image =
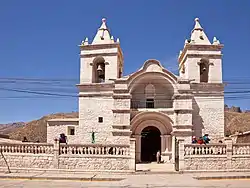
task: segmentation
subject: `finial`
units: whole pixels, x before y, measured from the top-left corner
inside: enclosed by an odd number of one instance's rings
[[[120,43],[120,39],[118,37],[116,41],[118,43]]]
[[[195,22],[199,22],[199,18],[195,18]]]
[[[115,37],[111,36],[111,40],[114,40],[114,38]]]
[[[213,44],[216,45],[220,44],[220,42],[215,36],[213,39]]]
[[[106,18],[102,18],[102,22],[105,23],[106,22]]]
[[[179,57],[182,53],[182,50],[180,50],[179,55]]]
[[[88,45],[88,38],[86,36],[84,43],[84,45]]]
[[[185,44],[188,44],[189,43],[187,39],[185,40]]]

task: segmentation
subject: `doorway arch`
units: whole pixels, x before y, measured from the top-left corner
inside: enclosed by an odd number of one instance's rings
[[[131,129],[132,133],[131,137],[135,138],[136,140],[136,162],[138,163],[142,162],[141,156],[144,155],[143,152],[144,148],[142,148],[142,135],[145,130],[151,130],[151,131],[156,133],[156,131],[152,131],[157,129],[160,133],[160,151],[163,157],[165,156],[171,156],[172,150],[172,135],[171,137],[172,130],[172,126],[173,122],[166,114],[159,112],[152,112],[144,111],[146,112],[141,112],[134,116],[131,121]]]
[[[160,131],[157,127],[151,126],[147,126],[149,127],[144,128],[141,133],[141,161],[144,162],[151,162],[156,161],[156,153],[161,150],[161,139],[160,135],[161,135]]]

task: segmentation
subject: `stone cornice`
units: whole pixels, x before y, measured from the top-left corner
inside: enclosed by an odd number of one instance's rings
[[[104,49],[116,48],[120,48],[120,43],[115,43],[111,44],[96,44],[82,45],[80,46],[81,50],[87,50],[85,51],[89,50]]]
[[[119,54],[117,53],[113,53],[115,52],[111,53],[99,53],[85,54],[81,54],[80,57],[82,58],[89,57],[104,56],[116,56]]]
[[[113,98],[116,99],[130,99],[133,97],[129,94],[130,95],[126,94],[122,95],[123,94],[115,95],[114,93]]]
[[[193,109],[185,109],[177,108],[173,110],[175,111],[174,112],[177,114],[192,114]]]
[[[221,49],[225,46],[221,44],[219,45],[200,45],[186,44],[184,47],[184,48],[181,55],[179,56],[178,60],[180,63],[186,54],[187,50],[192,50],[207,51],[218,51],[223,50]]]
[[[192,99],[193,98],[193,94],[175,94],[174,96],[173,94],[173,99],[177,100],[180,99]]]
[[[128,89],[114,89],[114,91],[113,89],[114,93],[120,93],[118,94],[125,93],[125,94],[130,92],[129,91]]]
[[[130,113],[131,111],[131,109],[112,109],[113,113]]]
[[[107,88],[105,89],[109,88],[113,90],[114,86],[114,83],[83,83],[75,85],[80,89],[96,89],[94,90],[99,89]]]
[[[79,97],[112,97],[113,95],[113,93],[83,93],[85,94],[81,93],[83,94],[79,94]]]

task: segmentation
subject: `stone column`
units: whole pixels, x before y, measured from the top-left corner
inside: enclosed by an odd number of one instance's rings
[[[141,162],[141,135],[134,135],[135,139],[135,144],[136,144],[135,148],[136,158],[136,162]]]
[[[130,155],[131,159],[130,157],[129,169],[133,171],[136,171],[136,160],[135,162],[136,154],[135,156],[136,151],[135,148],[136,144],[136,140],[135,138],[131,138],[130,141]]]
[[[225,138],[226,149],[227,161],[227,167],[225,168],[230,169],[232,168],[232,161],[233,147],[233,142],[231,138]]]
[[[160,136],[161,138],[161,153],[165,153],[166,151],[166,135],[162,135]]]
[[[166,135],[167,151],[166,149],[167,152],[171,152],[172,147],[170,146],[172,146],[171,143],[171,135]]]
[[[53,167],[57,169],[59,168],[59,151],[60,153],[59,149],[60,151],[60,146],[59,141],[60,140],[56,139],[54,141],[54,147],[53,152],[54,156],[53,163]]]
[[[175,163],[175,156],[176,150],[174,149],[176,149],[175,145],[176,139],[175,141],[176,138],[173,134],[172,139],[172,153],[171,162],[174,163]]]
[[[178,149],[180,150],[178,151],[179,153],[179,171],[183,171],[185,169],[184,156],[184,139],[179,139],[178,142],[179,146],[178,144],[179,148]]]

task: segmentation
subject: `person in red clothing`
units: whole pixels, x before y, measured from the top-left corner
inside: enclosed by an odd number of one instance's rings
[[[200,137],[197,142],[199,144],[204,144],[204,141],[202,137]]]

